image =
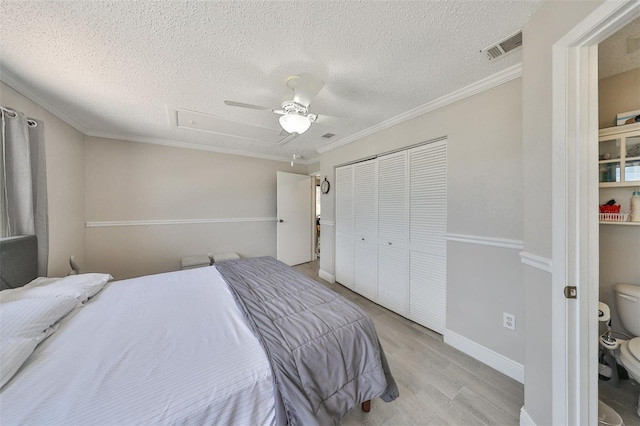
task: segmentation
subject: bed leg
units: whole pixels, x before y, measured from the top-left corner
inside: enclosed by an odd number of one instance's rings
[[[368,401],[363,402],[361,406],[362,407],[362,411],[366,413],[370,412],[371,404],[371,400],[366,400]]]

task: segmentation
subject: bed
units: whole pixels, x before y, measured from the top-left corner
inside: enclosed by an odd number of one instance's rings
[[[0,315],[9,311],[7,303],[43,302],[52,298],[70,311],[44,333],[27,339],[31,344],[37,339],[37,345],[15,373],[0,389],[0,421],[3,425],[20,424],[289,424],[294,425],[335,424],[350,410],[377,396],[388,402],[399,395],[371,321],[362,310],[325,287],[272,258],[264,257],[227,262],[214,266],[109,282],[106,274],[84,274],[53,281],[39,278],[20,288],[0,291]],[[55,286],[65,291],[60,297],[49,294]],[[94,281],[105,282],[97,291]]]

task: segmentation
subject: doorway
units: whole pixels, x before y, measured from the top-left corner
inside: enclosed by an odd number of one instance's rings
[[[598,106],[595,101],[598,95],[597,62],[598,58],[598,44],[637,17],[640,13],[640,3],[633,1],[604,3],[553,46],[553,58],[553,143],[555,155],[553,165],[553,197],[554,203],[553,222],[553,237],[552,314],[558,321],[552,332],[552,361],[554,397],[552,411],[553,424],[596,424],[598,420],[598,340],[597,333],[599,238],[597,209],[593,208],[598,199]],[[579,297],[574,301],[561,297],[566,285],[576,285]]]
[[[640,162],[624,159],[640,157],[640,137],[632,125],[624,125],[617,121],[618,116],[626,116],[625,112],[640,111],[640,43],[636,47],[635,38],[640,36],[640,18],[637,18],[609,37],[598,45],[598,78],[599,144],[598,154],[600,190],[599,205],[603,217],[599,227],[599,299],[603,313],[597,332],[598,337],[610,330],[614,338],[626,340],[631,337],[620,320],[614,289],[616,284],[623,283],[640,286],[640,265],[637,260],[640,249],[640,223],[629,222],[630,199],[634,189],[640,185]],[[626,425],[640,423],[635,407],[640,387],[616,360],[614,350],[621,342],[607,339],[605,345],[600,345],[598,357],[598,398],[619,414]]]
[[[303,263],[313,260],[313,235],[312,231],[313,193],[313,179],[306,175],[277,171],[277,178],[277,259],[291,266]]]
[[[321,248],[321,194],[322,196],[320,174],[315,175],[315,196],[314,223],[314,233],[315,237],[314,246],[314,260],[320,258]]]

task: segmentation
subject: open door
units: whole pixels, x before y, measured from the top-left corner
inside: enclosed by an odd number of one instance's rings
[[[296,174],[284,172],[277,172],[277,259],[291,266],[312,261],[313,256],[312,209],[315,195],[312,191],[314,178],[307,175]]]
[[[640,3],[633,0],[605,2],[555,44],[553,48],[553,148],[553,237],[552,316],[553,320],[552,339],[552,363],[553,389],[552,424],[593,425],[598,424],[598,354],[599,246],[598,206],[598,44],[640,14]],[[565,286],[574,286],[577,292],[576,299],[564,297]]]

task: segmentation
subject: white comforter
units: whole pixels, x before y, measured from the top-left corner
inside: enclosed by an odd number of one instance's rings
[[[273,383],[269,364],[262,348],[245,323],[226,284],[214,266],[184,271],[148,276],[111,283],[98,295],[64,319],[59,329],[38,347],[19,372],[0,392],[0,422],[3,426],[16,424],[103,425],[148,424],[217,424],[261,425],[274,423]]]

